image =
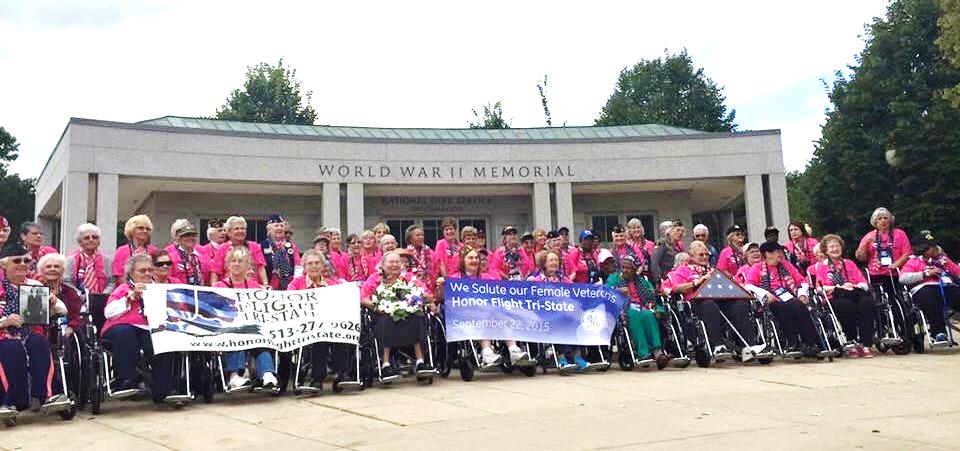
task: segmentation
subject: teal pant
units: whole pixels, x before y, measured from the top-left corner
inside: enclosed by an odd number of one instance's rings
[[[635,347],[635,351],[638,357],[645,357],[652,355],[652,349],[656,349],[662,346],[658,322],[653,311],[645,309],[641,311],[631,307],[627,309],[628,328]]]

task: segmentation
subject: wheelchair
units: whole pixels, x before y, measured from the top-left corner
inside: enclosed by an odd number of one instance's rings
[[[915,335],[914,328],[916,313],[908,292],[892,274],[889,275],[894,292],[887,292],[883,285],[875,282],[867,271],[867,278],[877,311],[875,329],[876,337],[875,342],[879,353],[883,354],[890,351],[897,355],[907,355],[912,349],[917,339]]]
[[[510,374],[518,371],[528,377],[533,377],[537,370],[537,360],[532,357],[533,346],[528,343],[517,343],[521,348],[525,350],[530,357],[525,365],[516,365],[510,361],[509,349],[501,341],[493,340],[491,346],[500,357],[500,362],[490,365],[484,365],[481,358],[481,351],[477,339],[450,343],[448,368],[457,367],[462,381],[472,381],[477,372],[501,372]]]
[[[775,354],[767,345],[769,339],[766,335],[774,330],[770,327],[757,330],[758,342],[764,344],[764,349],[759,352],[748,345],[744,336],[734,326],[721,309],[719,313],[726,325],[721,343],[714,343],[710,341],[705,322],[698,316],[689,301],[682,301],[689,307],[685,311],[683,324],[690,340],[690,349],[688,353],[693,355],[694,360],[698,367],[706,368],[713,364],[718,364],[733,359],[738,359],[742,361],[753,359],[764,365],[771,363],[774,359]],[[724,352],[717,352],[715,348],[721,344],[728,349]],[[733,345],[738,342],[743,344],[743,348]],[[751,352],[745,356],[744,352]],[[723,299],[718,302],[725,302]]]
[[[960,331],[960,328],[952,324],[950,308],[944,303],[943,312],[945,326],[945,331],[947,338],[947,342],[936,342],[931,331],[931,325],[926,315],[913,300],[913,295],[908,289],[904,288],[904,292],[915,312],[913,326],[913,352],[920,354],[938,349],[957,347],[958,343],[954,335],[954,331]],[[941,300],[944,301],[945,296],[942,285],[939,287],[941,295]]]
[[[321,390],[310,385],[313,365],[327,365],[332,362],[322,362],[314,361],[311,350],[312,346],[321,344],[315,343],[292,351],[289,374],[279,378],[282,393],[289,383],[292,383],[294,394],[298,396],[302,395],[319,394]],[[361,344],[353,347],[355,352],[347,355],[346,368],[353,368],[355,379],[341,380],[335,380],[333,386],[333,393],[339,393],[357,391],[365,388],[362,382],[360,368],[362,360],[361,352]]]
[[[424,336],[422,342],[425,361],[434,369],[428,372],[417,372],[414,345],[391,347],[390,365],[397,371],[397,377],[385,377],[383,373],[382,348],[375,335],[375,324],[379,319],[367,309],[361,311],[361,333],[359,351],[358,371],[360,382],[363,388],[369,388],[378,383],[382,386],[388,386],[402,377],[415,377],[418,385],[432,385],[436,375],[449,375],[449,368],[444,365],[447,360],[447,345],[442,320],[438,314],[430,312],[425,313],[422,318],[425,324]]]
[[[633,341],[626,317],[621,315],[613,331],[611,339],[611,352],[616,351],[618,367],[624,371],[631,371],[637,368],[649,368],[655,365],[659,371],[669,366],[680,368],[687,368],[691,361],[687,354],[686,339],[681,328],[680,319],[677,314],[673,304],[667,296],[658,296],[657,302],[654,308],[657,313],[658,322],[663,352],[670,356],[670,360],[662,361],[657,361],[651,358],[642,360],[637,356]]]
[[[67,396],[67,401],[55,403],[54,405],[43,405],[39,413],[46,415],[56,413],[64,421],[70,421],[75,417],[78,407],[78,398],[76,392],[69,382],[71,372],[74,371],[75,365],[68,354],[69,350],[68,337],[63,336],[63,327],[65,318],[59,316],[55,322],[47,326],[47,338],[51,349],[54,377],[53,384],[57,384],[61,388],[61,393]],[[3,418],[2,423],[8,427],[13,427],[17,425],[17,419],[20,414],[14,416]]]
[[[821,350],[817,358],[832,362],[835,357],[840,357],[855,346],[855,343],[848,341],[836,316],[823,288],[817,286],[812,276],[810,276],[810,302],[808,306],[818,337]]]

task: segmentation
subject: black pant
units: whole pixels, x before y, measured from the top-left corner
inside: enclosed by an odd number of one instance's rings
[[[311,375],[314,380],[321,380],[325,378],[327,374],[328,365],[327,364],[329,359],[331,369],[337,377],[344,380],[349,379],[349,370],[348,366],[350,353],[354,351],[354,347],[350,345],[341,343],[333,343],[319,342],[311,345],[310,348],[312,363]]]
[[[895,284],[893,278],[888,275],[872,275],[870,280],[872,285],[875,290],[880,287],[884,290],[882,291],[892,297],[896,295],[898,290],[900,289],[899,284]]]
[[[807,306],[797,299],[791,299],[790,301],[784,302],[777,301],[770,305],[771,310],[782,330],[784,335],[787,347],[795,347],[802,344],[808,346],[818,346],[817,336],[811,316]]]
[[[112,326],[102,337],[108,341],[113,357],[113,368],[120,380],[136,382],[138,378],[136,369],[141,357],[141,350],[143,358],[150,362],[151,372],[151,389],[155,394],[166,395],[170,389],[170,360],[174,353],[154,355],[149,331],[126,324]]]
[[[864,346],[868,347],[872,346],[875,332],[875,325],[876,307],[872,297],[869,292],[859,289],[850,291],[838,288],[833,293],[833,297],[830,302],[848,340],[856,340]]]
[[[946,328],[945,317],[943,309],[944,305],[944,296],[946,297],[947,305],[955,311],[960,311],[960,288],[955,285],[950,285],[944,286],[944,291],[942,295],[939,286],[935,285],[928,285],[921,288],[913,294],[913,298],[923,312],[930,326],[930,331],[933,336],[939,333],[946,333]]]
[[[707,334],[711,347],[726,343],[722,332],[727,329],[728,325],[721,315],[722,311],[750,346],[756,344],[756,328],[749,315],[750,303],[744,300],[726,300],[717,302],[713,300],[699,300],[693,302],[693,309],[704,323],[707,330]],[[733,338],[739,347],[741,343],[734,332]]]

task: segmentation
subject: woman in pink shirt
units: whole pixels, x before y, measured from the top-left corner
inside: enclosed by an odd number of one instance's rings
[[[491,257],[490,265],[502,280],[524,280],[533,270],[535,265],[532,258],[522,251],[519,241],[519,235],[517,229],[511,226],[506,226],[502,232],[502,244],[496,250]]]
[[[239,247],[244,247],[248,249],[251,258],[253,278],[261,285],[268,285],[268,280],[266,270],[266,260],[261,247],[257,242],[246,240],[247,232],[247,224],[245,218],[238,216],[230,216],[225,223],[228,235],[228,240],[218,250],[211,263],[211,284],[214,285],[226,276],[227,270],[227,255],[232,248]]]
[[[647,262],[644,255],[641,251],[641,247],[628,243],[627,234],[624,228],[617,224],[612,230],[611,235],[612,242],[610,249],[616,261],[616,269],[618,273],[621,269],[620,264],[620,260],[626,256],[632,257],[637,274],[642,275],[646,272]]]
[[[377,262],[363,257],[362,252],[360,238],[356,234],[351,234],[346,237],[347,247],[347,251],[341,254],[341,257],[337,265],[337,272],[338,276],[347,281],[352,282],[362,283],[367,280],[370,276],[376,273],[377,267]]]
[[[776,318],[783,331],[783,337],[787,350],[787,354],[801,353],[810,357],[816,357],[821,350],[810,312],[806,309],[809,302],[808,283],[798,269],[784,259],[782,249],[778,243],[768,241],[758,247],[764,260],[751,266],[746,276],[746,283],[763,289],[768,293],[765,300]]]
[[[903,230],[894,227],[895,216],[883,207],[879,207],[871,214],[870,223],[874,229],[863,236],[855,253],[857,259],[867,264],[867,271],[871,278],[870,282],[875,286],[880,286],[886,293],[895,294],[894,278],[898,275],[899,269],[910,256],[911,248],[908,236]]]
[[[445,277],[455,272],[458,264],[459,253],[461,245],[457,237],[457,221],[453,218],[444,218],[440,224],[443,237],[437,241],[434,252],[435,260],[435,266],[439,275]]]
[[[331,227],[323,228],[323,235],[325,235],[329,241],[328,250],[328,255],[331,261],[335,262],[339,260],[344,252],[342,248],[343,242],[342,232],[339,228]]]
[[[819,242],[816,239],[810,236],[807,230],[806,224],[801,221],[792,221],[788,227],[788,232],[789,240],[785,246],[789,254],[790,260],[802,273],[805,273],[808,267],[816,261],[813,250]]]
[[[160,401],[169,394],[170,385],[169,354],[154,355],[148,323],[143,311],[143,301],[142,296],[147,284],[152,283],[155,269],[150,254],[136,253],[126,258],[124,275],[108,299],[104,309],[106,320],[101,331],[101,336],[110,343],[113,357],[113,367],[119,383],[113,391],[113,398],[123,398],[132,396],[139,392],[138,386],[142,381],[137,371],[137,365],[142,355],[150,362],[151,370],[152,389],[155,401]]]
[[[726,238],[726,245],[720,252],[717,262],[716,268],[732,276],[736,274],[737,270],[745,263],[742,246],[745,240],[745,235],[743,229],[738,225],[734,225],[727,229]]]
[[[374,232],[368,229],[360,233],[359,236],[361,247],[361,256],[367,263],[370,268],[376,268],[382,259],[383,255],[379,248],[379,240]]]
[[[81,249],[67,257],[67,268],[65,274],[65,281],[71,284],[82,292],[93,294],[107,293],[112,291],[112,286],[108,286],[109,279],[106,270],[108,257],[99,250],[101,242],[101,230],[95,225],[87,223],[79,226],[76,232],[76,241]]]
[[[410,255],[409,262],[409,267],[407,270],[418,276],[428,287],[434,285],[438,275],[435,268],[433,250],[424,242],[424,232],[421,226],[417,225],[410,225],[405,232],[405,241],[407,245],[406,249]]]
[[[913,299],[919,306],[930,325],[930,333],[937,345],[948,344],[948,337],[946,333],[945,308],[952,308],[954,312],[960,311],[960,287],[956,284],[960,278],[960,267],[944,253],[931,233],[924,231],[913,241],[913,253],[901,270],[900,282],[910,287]]]
[[[825,259],[816,265],[815,282],[823,288],[841,325],[844,333],[849,341],[858,343],[854,349],[846,355],[849,357],[874,357],[871,348],[875,332],[875,320],[876,308],[866,280],[861,271],[853,261],[843,258],[844,244],[842,238],[837,235],[830,234],[823,237],[819,245],[826,255]]]
[[[551,240],[557,240],[559,245],[559,236],[551,237],[555,232],[549,232],[547,244],[547,249],[540,252],[537,256],[538,272],[528,277],[527,281],[534,282],[567,283],[572,283],[570,276],[564,273],[561,266],[563,258],[559,249],[551,249]],[[574,370],[584,371],[590,368],[590,364],[583,356],[586,350],[582,346],[566,344],[555,344],[557,359],[557,369],[563,374],[567,374]]]
[[[221,219],[211,219],[208,221],[206,233],[208,243],[197,247],[197,251],[209,262],[214,258],[219,248],[227,239],[227,232],[224,226],[224,221]]]
[[[735,276],[736,281],[741,284],[746,284],[747,276],[751,267],[763,260],[758,243],[748,243],[743,246],[745,263],[739,268]]]
[[[645,237],[645,229],[640,219],[636,218],[632,218],[626,223],[627,237],[627,244],[632,246],[640,252],[644,253],[644,259],[648,261],[655,248],[655,243]]]
[[[133,216],[126,221],[124,228],[124,234],[127,240],[127,244],[121,246],[116,250],[112,264],[112,274],[115,284],[119,285],[123,283],[125,276],[124,272],[127,259],[133,255],[144,254],[148,255],[156,250],[156,247],[150,244],[151,235],[153,228],[152,222],[148,216],[142,214]]]
[[[173,223],[171,234],[174,241],[165,248],[172,262],[169,275],[170,283],[186,284],[198,286],[207,285],[210,279],[210,262],[204,253],[199,252],[197,247],[198,241],[198,231],[187,219],[179,219]]]
[[[30,277],[38,277],[36,265],[44,255],[58,253],[57,249],[51,246],[44,245],[43,240],[43,233],[38,223],[28,221],[23,223],[20,228],[20,242],[29,250],[32,260],[30,271]]]

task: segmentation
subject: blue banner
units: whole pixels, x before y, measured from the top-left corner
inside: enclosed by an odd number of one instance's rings
[[[586,284],[564,284],[540,282],[490,281],[467,279],[447,279],[444,284],[444,302],[446,337],[449,342],[481,339],[510,340],[543,343],[586,345],[608,345],[616,322],[626,303],[620,292],[609,287]]]

